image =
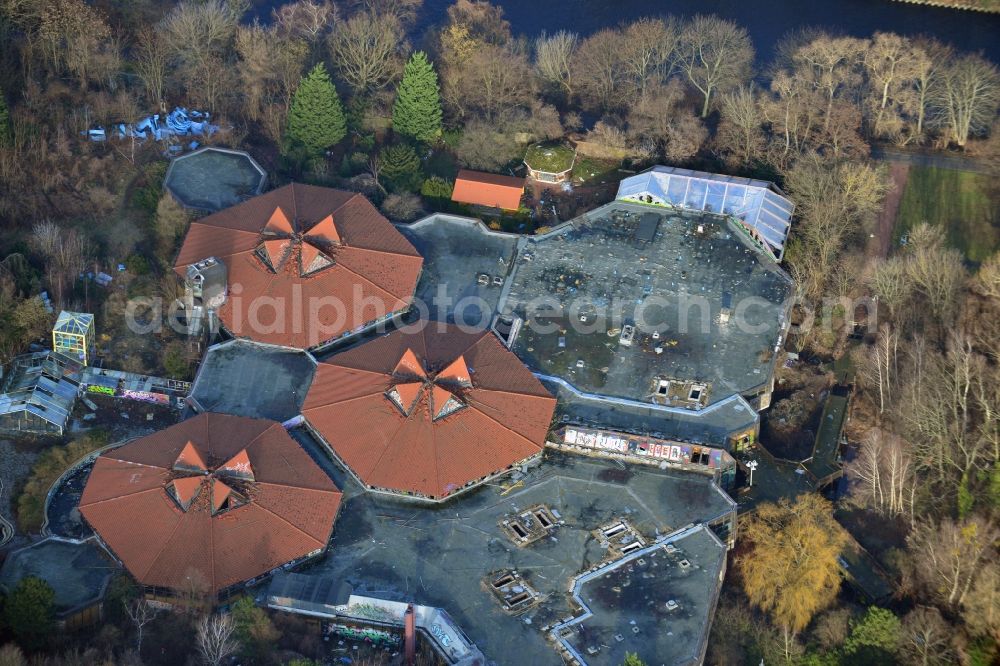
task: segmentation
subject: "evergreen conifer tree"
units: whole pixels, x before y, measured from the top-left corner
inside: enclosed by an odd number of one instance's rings
[[[442,111],[439,88],[438,77],[432,65],[423,52],[419,51],[413,54],[405,67],[402,80],[397,90],[397,95],[393,110],[393,127],[395,132],[422,142],[430,142],[441,136]]]
[[[343,139],[346,134],[346,123],[343,108],[323,63],[318,63],[301,81],[293,97],[289,114],[286,138],[293,149],[300,149],[312,156],[318,156],[327,148]]]

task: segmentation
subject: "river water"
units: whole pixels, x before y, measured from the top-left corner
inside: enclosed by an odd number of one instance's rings
[[[994,62],[1000,62],[1000,15],[908,4],[890,0],[526,0],[494,0],[494,4],[502,6],[515,34],[535,35],[565,29],[586,35],[605,27],[641,18],[668,14],[687,16],[697,13],[715,14],[735,22],[748,30],[761,61],[769,60],[775,44],[786,34],[799,28],[814,27],[859,37],[869,36],[877,31],[895,32],[906,36],[931,35],[964,51],[981,51]],[[452,0],[425,0],[418,31],[443,20]]]
[[[666,15],[689,16],[698,13],[714,14],[734,21],[749,30],[760,64],[769,61],[775,45],[784,35],[794,30],[809,27],[865,38],[877,31],[894,32],[909,36],[930,35],[963,51],[982,52],[994,62],[1000,63],[1000,15],[908,4],[891,0],[533,0],[493,0],[494,4],[502,6],[514,33],[533,37],[544,31],[549,33],[564,29],[587,35],[605,27],[641,18]],[[425,0],[412,39],[418,45],[427,28],[444,21],[447,9],[455,0]],[[250,16],[268,22],[273,8],[285,3],[280,0],[254,0]]]

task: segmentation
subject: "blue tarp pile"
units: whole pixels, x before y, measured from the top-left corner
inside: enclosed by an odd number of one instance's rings
[[[150,137],[158,141],[177,136],[209,136],[220,130],[218,126],[209,123],[209,113],[178,107],[161,121],[160,113],[150,116],[133,125],[122,123],[117,124],[109,131],[100,126],[82,133],[93,141],[104,141],[110,136],[119,139],[134,137],[143,140]]]

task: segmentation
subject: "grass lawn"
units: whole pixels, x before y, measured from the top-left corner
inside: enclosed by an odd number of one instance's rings
[[[991,182],[986,175],[966,171],[914,166],[910,168],[908,180],[899,207],[894,232],[894,239],[897,243],[908,230],[925,221],[945,228],[950,244],[963,252],[969,262],[980,263],[1000,247],[1000,202],[991,196]]]
[[[524,159],[525,163],[534,170],[552,173],[560,173],[569,169],[573,166],[576,154],[574,149],[564,143],[556,141],[536,144],[527,149]]]
[[[586,184],[595,184],[608,182],[622,179],[619,173],[620,161],[610,160],[601,160],[585,156],[578,156],[573,167],[572,176],[574,182]]]

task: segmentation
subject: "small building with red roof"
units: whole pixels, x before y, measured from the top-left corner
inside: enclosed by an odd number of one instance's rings
[[[542,452],[557,402],[527,368],[489,331],[465,332],[456,326],[429,324],[419,332],[400,330],[336,355],[320,363],[302,410],[311,429],[339,460],[369,489],[405,494],[437,501],[508,470]]]
[[[526,179],[476,171],[461,169],[457,175],[451,199],[456,202],[513,211],[519,209]]]
[[[224,264],[222,296],[209,306],[216,310],[222,325],[235,337],[281,346],[310,349],[397,316],[409,308],[424,260],[415,248],[360,194],[307,185],[291,184],[192,222],[175,263],[175,271],[185,279],[198,278]]]
[[[325,551],[341,501],[341,493],[326,474],[277,422],[213,413],[205,413],[102,454],[96,459],[80,501],[80,513],[105,545],[142,586],[170,594],[202,594],[216,598],[285,564],[303,561]]]

